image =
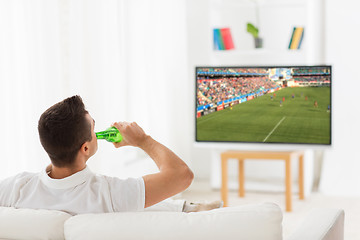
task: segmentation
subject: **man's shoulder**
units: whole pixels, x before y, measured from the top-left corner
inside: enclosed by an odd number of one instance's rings
[[[95,175],[94,173],[94,177],[98,179],[109,181],[122,181],[120,182],[127,181],[135,181],[133,180],[139,181],[137,180],[142,179],[142,176],[136,177],[128,177],[122,178],[118,176],[112,176],[104,174],[100,174],[96,173]]]
[[[37,174],[35,173],[26,172],[22,172],[13,176],[0,180],[0,206],[14,206],[15,202],[16,202],[20,195],[21,189],[25,186],[33,179],[37,178]]]
[[[110,187],[121,187],[125,186],[138,185],[138,184],[142,185],[143,181],[143,178],[141,177],[136,177],[122,178],[115,176],[111,176],[100,174],[95,174],[94,176],[96,179],[96,181],[105,183],[111,186]]]
[[[39,175],[39,173],[28,172],[24,171],[25,172],[21,172],[13,176],[12,177],[16,179],[18,179],[29,178],[34,177]]]
[[[26,182],[30,180],[30,179],[38,176],[39,175],[38,173],[26,172],[22,172],[15,175],[0,180],[0,184],[9,184],[13,183]]]

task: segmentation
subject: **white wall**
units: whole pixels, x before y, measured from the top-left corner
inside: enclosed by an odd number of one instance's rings
[[[187,11],[188,27],[188,49],[189,67],[191,71],[189,78],[193,83],[193,90],[195,86],[195,66],[214,66],[225,65],[229,66],[244,65],[264,65],[321,64],[324,60],[323,47],[320,40],[323,36],[319,30],[323,28],[322,24],[321,1],[294,0],[288,1],[259,1],[258,5],[253,1],[244,0],[240,1],[232,0],[221,1],[211,0],[203,0],[199,1],[188,1]],[[211,149],[217,150],[218,146],[201,148],[193,147],[193,167],[198,178],[209,179],[215,168],[211,168],[213,156]],[[249,161],[246,166],[246,173],[248,178],[283,178],[283,164],[279,162],[254,163]],[[230,27],[235,45],[235,50],[227,51],[213,51],[212,40],[212,29],[216,27]],[[289,40],[294,26],[304,26],[306,30],[306,36],[301,50],[289,52],[287,48]],[[248,21],[260,25],[260,36],[264,38],[264,45],[263,49],[254,50],[254,44],[252,36],[246,32],[246,25]],[[227,146],[228,149],[259,150],[291,150],[292,146],[282,146],[248,145],[243,144],[236,146]],[[307,158],[311,159],[313,163],[313,153],[307,153]],[[256,5],[259,12],[259,18],[256,17]],[[297,177],[295,165],[293,176]],[[195,130],[193,125],[192,131],[193,139]],[[261,171],[261,169],[272,169],[269,171]],[[237,174],[234,169],[233,175]],[[314,14],[315,9],[318,13]],[[317,48],[316,52],[312,51]],[[312,171],[310,167],[308,171]]]
[[[360,196],[360,176],[359,172],[360,168],[359,145],[360,127],[360,111],[359,107],[360,101],[358,92],[360,88],[359,60],[360,50],[360,46],[358,42],[360,38],[360,17],[359,13],[360,5],[359,1],[344,0],[346,1],[326,0],[326,27],[325,32],[326,58],[326,62],[333,65],[333,121],[333,147],[331,151],[326,151],[323,166],[324,166],[320,189],[322,192],[330,194],[353,195]]]
[[[320,190],[325,193],[334,194],[360,195],[360,176],[359,172],[360,166],[360,159],[357,154],[358,150],[360,131],[360,111],[357,107],[360,103],[357,92],[360,86],[359,64],[358,57],[360,53],[360,46],[357,42],[360,36],[360,17],[358,13],[360,3],[353,1],[322,0],[318,1],[306,1],[311,5],[308,14],[313,16],[314,21],[324,21],[325,25],[308,26],[306,33],[310,31],[317,32],[318,35],[305,36],[310,37],[304,40],[317,43],[306,47],[309,51],[304,59],[309,65],[318,63],[329,64],[333,65],[332,100],[332,122],[333,146],[324,151],[323,167]],[[195,84],[195,73],[194,66],[208,65],[212,63],[213,54],[208,49],[212,48],[210,41],[204,43],[204,38],[212,37],[206,28],[200,26],[207,26],[210,17],[209,12],[209,0],[188,1],[188,14],[189,48],[189,64],[191,72],[189,79]],[[212,154],[208,147],[203,149],[194,147],[192,153],[192,165],[197,177],[201,179],[209,179],[211,174],[211,163]],[[248,177],[259,177],[258,170],[264,168],[257,166],[249,166]],[[272,166],[270,171],[275,171],[278,176],[282,175],[281,166]],[[322,154],[318,152],[317,156],[321,158]],[[249,41],[245,36],[243,41]],[[319,161],[315,166],[321,166]],[[192,134],[196,131],[192,128]],[[266,175],[264,171],[260,172]]]
[[[42,112],[55,103],[74,94],[81,95],[89,112],[96,121],[95,131],[105,130],[113,121],[135,121],[157,140],[172,149],[186,161],[190,162],[189,151],[190,137],[186,130],[190,128],[189,103],[190,99],[187,69],[185,2],[181,0],[150,0],[108,0],[104,1],[88,0],[73,1],[69,0],[59,1],[38,0],[34,1],[20,0],[18,1],[0,1],[0,104],[1,114],[0,123],[4,136],[0,140],[1,149],[0,162],[0,179],[24,171],[39,171],[50,162],[38,139],[37,122]],[[121,175],[125,170],[128,176],[131,170],[126,169],[128,162],[145,155],[133,148],[116,149],[109,143],[99,141],[99,151],[88,163],[93,170],[105,174]]]
[[[214,57],[208,49],[212,47],[211,34],[206,27],[209,21],[209,0],[187,0],[186,10],[182,1],[159,0],[152,3],[137,1],[109,1],[103,4],[93,1],[63,1],[59,4],[47,1],[37,1],[31,4],[27,1],[1,2],[0,27],[4,37],[0,38],[0,69],[2,118],[1,123],[6,137],[2,138],[1,144],[4,148],[0,161],[2,165],[1,174],[13,174],[22,170],[34,171],[45,164],[48,160],[37,138],[36,123],[39,116],[45,108],[66,96],[76,93],[81,93],[89,109],[97,120],[98,129],[105,128],[114,119],[136,120],[144,123],[147,130],[162,142],[164,142],[191,165],[197,178],[210,179],[212,151],[193,147],[195,118],[192,112],[195,105],[195,66],[208,65]],[[356,91],[360,83],[357,57],[360,52],[358,41],[360,23],[357,11],[360,7],[359,3],[348,0],[343,1],[325,0],[326,23],[325,36],[321,48],[325,46],[326,64],[333,64],[333,149],[325,152],[322,192],[352,194],[356,192],[352,187],[360,184],[358,171],[360,160],[356,158],[360,123],[357,106],[359,102]],[[140,93],[150,96],[144,107],[146,114],[139,112],[134,108],[127,108],[130,101],[142,102],[136,99],[136,94],[128,96],[130,91],[136,91],[139,82],[146,89],[150,88],[148,94],[143,88]],[[145,65],[154,72],[154,87],[142,78],[144,71],[137,72],[137,67]],[[105,142],[97,157],[102,158],[101,152],[111,150]],[[250,46],[252,39],[248,35],[244,35],[245,46]],[[154,26],[158,37],[164,40],[150,39]],[[97,168],[109,171],[108,162]],[[158,104],[163,100],[167,101],[165,110]],[[37,158],[37,166],[28,161],[29,158]],[[282,175],[282,166],[275,167],[275,171]],[[133,36],[126,42],[121,38],[129,34]],[[130,26],[122,24],[124,19],[134,24]],[[258,168],[253,168],[250,173],[258,174]],[[318,26],[313,32],[324,32]],[[124,5],[130,7],[131,11],[124,11]],[[271,43],[265,39],[265,46]],[[94,94],[101,92],[95,99]],[[91,16],[102,17],[97,19]]]
[[[195,104],[195,70],[194,66],[199,65],[199,66],[206,65],[210,57],[208,49],[206,48],[211,47],[210,42],[204,43],[203,39],[208,33],[208,29],[199,26],[207,25],[209,15],[208,6],[209,1],[205,0],[194,1],[188,0],[187,3],[187,8],[186,15],[187,13],[188,49],[188,67],[189,69],[187,81],[191,83],[188,92],[189,100],[192,102],[188,105],[192,112],[194,112]],[[194,114],[186,114],[190,119],[191,125],[189,125],[188,138],[190,150],[191,148],[192,168],[195,174],[195,178],[202,179],[210,179],[211,166],[210,162],[211,156],[210,152],[204,149],[200,149],[193,146],[195,134],[195,119]],[[204,47],[196,47],[202,45]]]

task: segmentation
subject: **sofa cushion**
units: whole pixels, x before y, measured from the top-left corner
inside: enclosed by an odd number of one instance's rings
[[[0,207],[0,239],[64,239],[64,222],[71,217],[71,215],[63,212],[51,210],[18,209],[7,207]]]
[[[155,240],[162,239],[182,240],[189,239],[204,239],[208,240],[215,239],[224,239],[228,240],[237,239],[250,239],[255,240],[259,239],[276,240],[282,239],[282,213],[280,209],[277,205],[270,203],[263,203],[265,204],[248,205],[218,209],[214,210],[194,213],[170,212],[134,212],[78,215],[69,219],[65,223],[64,230],[65,238],[70,240],[85,239],[124,239],[128,240],[132,239],[136,240],[143,239]]]

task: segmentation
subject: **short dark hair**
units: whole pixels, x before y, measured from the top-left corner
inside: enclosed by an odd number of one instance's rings
[[[74,162],[77,154],[83,143],[92,140],[91,131],[91,123],[85,118],[88,113],[80,96],[72,96],[52,106],[43,113],[40,118],[38,124],[38,129],[41,143],[51,160],[54,166],[61,167],[71,166]]]

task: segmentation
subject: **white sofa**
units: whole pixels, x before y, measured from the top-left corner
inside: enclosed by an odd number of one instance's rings
[[[59,211],[19,209],[0,207],[0,239],[69,239],[73,240],[82,239],[116,239],[137,240],[146,239],[153,240],[170,239],[174,240],[195,239],[203,239],[210,240],[214,239],[274,240],[282,239],[282,212],[276,204],[270,203],[263,203],[218,209],[204,212],[192,213],[170,212],[137,212],[94,214],[86,214],[74,216]],[[343,240],[344,212],[340,210],[315,210],[288,240]]]

